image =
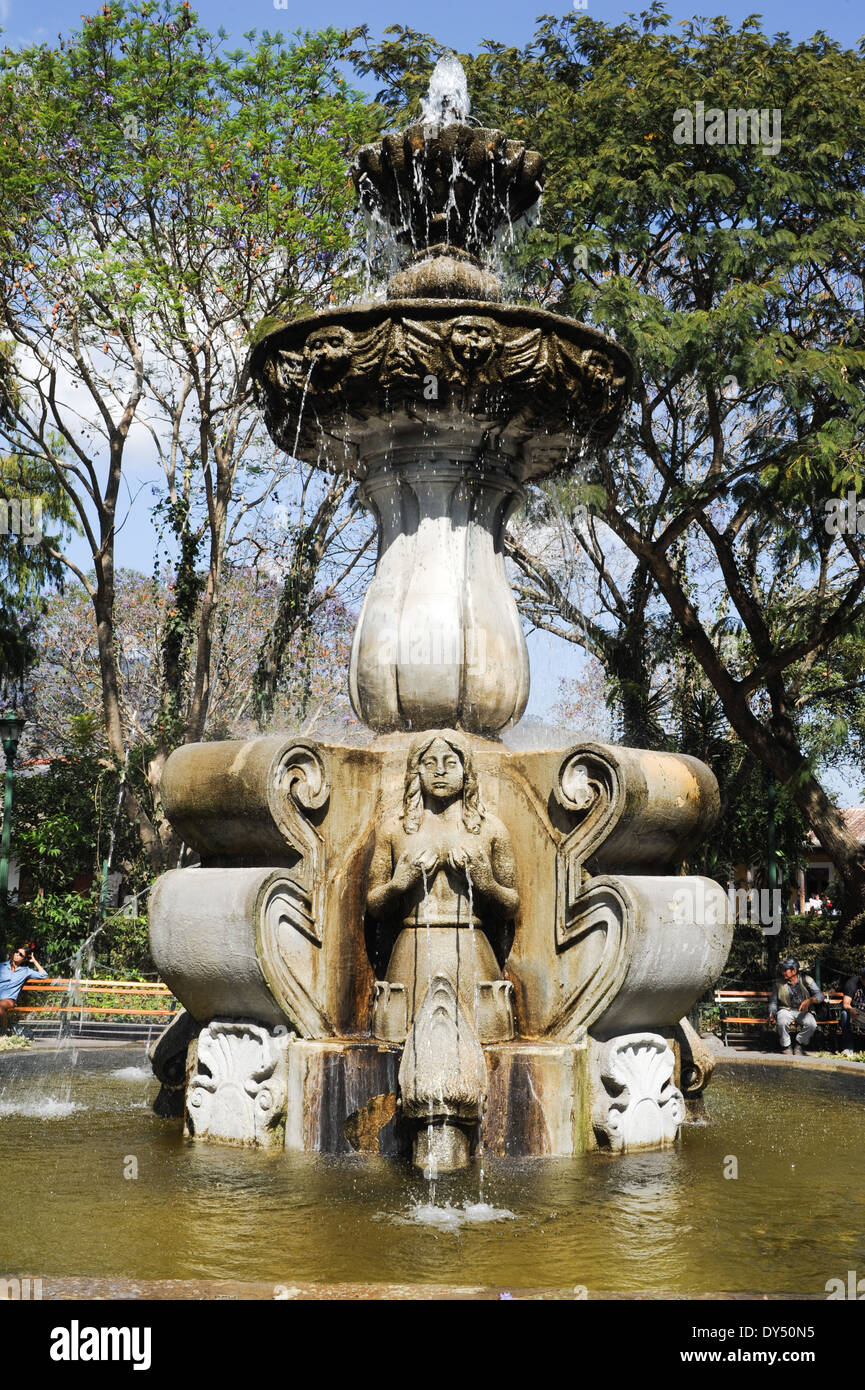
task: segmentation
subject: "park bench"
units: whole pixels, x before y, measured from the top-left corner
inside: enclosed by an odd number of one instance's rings
[[[57,1031],[82,1033],[86,1025],[115,1025],[114,1031],[139,1031],[144,1026],[163,1028],[181,1007],[164,983],[157,982],[93,980],[60,978],[43,981],[29,981],[22,989],[13,1018],[16,1023],[51,1024]]]
[[[718,1007],[722,1041],[726,1044],[731,1037],[747,1041],[759,1041],[759,1034],[746,1030],[755,1029],[775,1033],[769,1021],[768,1004],[771,990],[748,990],[714,989],[714,1002]],[[824,998],[830,1009],[830,1018],[819,1020],[818,1028],[828,1034],[837,1033],[839,1026],[839,1017],[843,996],[839,991],[825,992]]]

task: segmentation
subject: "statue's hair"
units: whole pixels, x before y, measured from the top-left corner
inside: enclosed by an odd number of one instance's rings
[[[480,799],[478,781],[469,746],[453,734],[427,733],[415,739],[410,746],[407,761],[402,811],[400,817],[406,834],[416,833],[419,829],[423,814],[423,799],[419,768],[424,756],[433,743],[440,740],[447,744],[460,759],[463,767],[462,819],[466,830],[474,834],[479,834],[485,814],[485,809]]]

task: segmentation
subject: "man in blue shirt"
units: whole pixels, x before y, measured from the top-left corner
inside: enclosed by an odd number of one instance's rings
[[[0,1034],[7,1033],[9,1016],[15,1008],[20,991],[29,978],[48,979],[47,975],[33,955],[30,945],[21,945],[14,950],[9,962],[0,963]]]

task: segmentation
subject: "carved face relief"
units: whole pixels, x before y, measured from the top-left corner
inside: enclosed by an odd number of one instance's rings
[[[461,759],[451,746],[442,739],[436,739],[425,752],[419,765],[419,775],[423,793],[433,801],[448,802],[452,800],[462,792],[464,781],[464,771]]]
[[[318,385],[332,386],[349,371],[352,361],[352,333],[337,324],[317,329],[311,333],[304,346],[303,361],[307,373],[312,369],[311,379]]]
[[[453,322],[449,340],[450,352],[456,366],[468,375],[475,375],[490,364],[501,350],[502,340],[501,332],[493,320],[484,317],[461,317]]]

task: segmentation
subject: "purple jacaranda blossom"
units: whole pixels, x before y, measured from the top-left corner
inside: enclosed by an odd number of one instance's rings
[[[114,104],[114,99],[111,95],[106,93],[101,98],[101,104],[104,106],[109,106]]]

